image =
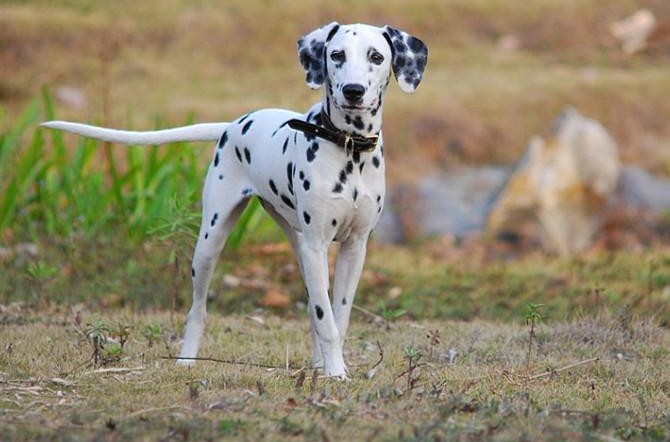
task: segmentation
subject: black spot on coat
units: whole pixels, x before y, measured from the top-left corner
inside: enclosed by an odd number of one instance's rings
[[[311,216],[305,210],[303,213],[303,217],[306,224],[310,224],[311,220]]]
[[[321,307],[317,305],[315,307],[315,311],[317,318],[317,319],[321,320],[323,318],[324,314],[324,313]]]
[[[224,132],[221,137],[218,144],[218,148],[223,148],[227,142],[228,140],[228,136],[227,131],[224,131]]]
[[[347,175],[345,170],[344,169],[340,171],[339,178],[340,183],[345,184],[347,181]]]
[[[242,135],[246,135],[246,134],[252,125],[254,121],[253,120],[249,120],[243,127],[241,133]]]
[[[293,203],[289,197],[283,194],[280,195],[281,199],[284,203],[285,205],[294,210],[295,210],[295,207]]]

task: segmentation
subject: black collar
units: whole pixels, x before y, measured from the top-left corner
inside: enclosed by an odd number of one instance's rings
[[[287,123],[290,128],[300,131],[304,133],[313,135],[334,143],[348,151],[359,152],[371,152],[376,148],[379,136],[366,137],[356,136],[335,127],[326,114],[322,111],[320,115],[321,125],[314,124],[298,119],[290,119]]]

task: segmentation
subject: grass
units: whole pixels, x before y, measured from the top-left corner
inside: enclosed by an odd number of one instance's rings
[[[145,240],[150,234],[157,234],[164,240],[167,236],[181,233],[193,235],[197,228],[199,197],[206,167],[202,157],[204,151],[186,143],[176,143],[159,147],[132,146],[119,148],[87,139],[67,137],[56,131],[49,131],[36,127],[39,122],[56,118],[51,95],[44,90],[41,100],[34,100],[21,115],[14,128],[0,135],[0,191],[5,195],[0,204],[0,230],[19,239],[26,239],[43,234],[66,238],[78,235],[90,238],[112,229],[135,241]],[[254,201],[241,219],[239,226],[231,235],[230,246],[234,248],[240,245],[244,231],[256,228],[264,219],[258,203]]]
[[[663,0],[572,1],[536,0],[526,3],[522,11],[512,3],[462,0],[406,2],[386,1],[325,3],[317,1],[299,4],[285,0],[272,3],[232,1],[222,5],[169,0],[161,3],[160,11],[128,0],[104,5],[84,0],[49,2],[34,0],[27,2],[6,1],[0,8],[0,44],[9,48],[2,63],[13,73],[0,79],[0,100],[8,109],[10,128],[18,113],[43,85],[53,90],[74,84],[88,99],[82,108],[64,106],[58,113],[62,118],[126,127],[151,128],[159,114],[166,125],[180,124],[189,113],[198,121],[229,121],[248,111],[264,107],[306,109],[321,96],[308,90],[294,50],[298,36],[327,21],[389,23],[410,31],[425,39],[430,49],[430,60],[423,84],[413,96],[405,96],[392,86],[384,111],[391,183],[413,179],[426,173],[461,164],[497,162],[514,163],[532,135],[546,133],[551,121],[568,105],[576,106],[583,114],[603,122],[619,143],[623,159],[662,174],[670,173],[667,143],[670,106],[664,98],[670,91],[667,72],[668,52],[662,49],[630,58],[624,57],[607,30],[610,23],[642,7],[650,7],[659,18],[670,16],[670,6]],[[520,50],[504,51],[497,46],[500,36],[518,37]]]
[[[162,357],[176,354],[190,297],[190,257],[199,220],[199,195],[211,148],[185,142],[161,147],[113,146],[42,130],[36,124],[53,117],[138,129],[169,127],[196,121],[226,121],[259,107],[308,108],[320,95],[305,88],[294,45],[300,35],[327,21],[390,23],[423,37],[431,51],[425,79],[415,95],[406,97],[391,87],[384,112],[390,185],[468,164],[516,161],[530,136],[545,132],[552,118],[569,104],[604,123],[619,143],[623,160],[662,174],[670,174],[667,51],[659,50],[625,59],[606,30],[609,23],[646,5],[660,17],[670,14],[668,1],[531,0],[522,10],[507,3],[481,0],[333,2],[228,2],[224,5],[167,0],[157,9],[145,2],[7,1],[0,6],[0,68],[9,75],[0,75],[0,393],[0,440],[220,440],[666,440],[670,435],[669,342],[670,250],[662,243],[616,252],[595,251],[574,259],[560,259],[537,252],[514,253],[486,240],[455,243],[437,238],[402,247],[372,243],[357,296],[346,356],[353,373],[349,384],[318,378],[305,366],[310,359],[304,291],[293,256],[279,232],[253,201],[228,243],[211,285],[208,331],[201,355],[230,362],[202,362],[192,369],[179,369]],[[58,95],[61,86],[74,86],[86,98],[79,108]],[[516,36],[521,44],[516,52],[501,50],[496,43],[503,36]],[[272,306],[264,300],[269,293],[287,295],[288,305]]]
[[[6,331],[0,338],[4,354],[0,364],[0,438],[15,440],[87,440],[101,438],[155,440],[294,440],[298,439],[341,440],[664,440],[670,433],[668,375],[670,334],[650,322],[607,316],[564,322],[549,322],[536,326],[536,351],[528,374],[526,370],[528,332],[520,312],[516,325],[484,322],[398,321],[373,324],[356,314],[346,348],[353,380],[346,383],[316,377],[305,365],[310,358],[306,315],[301,311],[296,319],[279,318],[273,315],[229,316],[210,315],[202,355],[243,363],[200,362],[192,369],[177,368],[165,357],[177,353],[181,322],[173,323],[166,313],[98,312],[75,306],[46,311],[9,304],[0,316]],[[104,339],[103,352],[114,342],[120,342],[117,330],[127,330],[121,349],[94,364],[91,328]],[[407,371],[410,355],[414,369]]]

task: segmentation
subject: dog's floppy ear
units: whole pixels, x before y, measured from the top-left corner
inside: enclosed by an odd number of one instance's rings
[[[308,86],[313,89],[317,89],[324,83],[325,77],[325,58],[324,53],[326,43],[332,38],[339,28],[339,23],[332,22],[309,33],[300,38],[297,43],[299,56],[300,61],[306,73],[306,81]]]
[[[387,25],[383,29],[383,34],[391,47],[392,53],[392,68],[397,81],[401,89],[407,93],[413,93],[418,86],[422,78],[427,62],[428,51],[426,45],[416,37]]]

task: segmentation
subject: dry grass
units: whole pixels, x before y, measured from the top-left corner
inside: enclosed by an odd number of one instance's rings
[[[202,355],[247,362],[249,366],[200,361],[193,369],[176,368],[172,361],[161,358],[177,352],[179,327],[172,324],[167,313],[93,312],[77,307],[38,312],[15,305],[3,308],[0,369],[0,438],[15,440],[122,440],[205,440],[226,437],[237,440],[289,440],[294,439],[351,440],[602,440],[608,437],[654,440],[669,434],[670,382],[668,374],[670,334],[651,323],[621,316],[539,325],[533,342],[530,379],[526,369],[529,330],[524,326],[477,322],[465,323],[449,321],[370,323],[356,313],[346,351],[353,380],[345,383],[315,377],[307,366],[309,344],[306,318],[284,319],[275,316],[227,317],[211,314]],[[107,320],[112,329],[128,327],[129,336],[119,360],[93,367],[91,341],[85,336],[86,324],[97,319]],[[408,346],[422,355],[408,375]],[[366,374],[379,360],[379,348],[383,349],[383,359],[370,380]],[[149,325],[154,329],[152,345],[146,336]],[[270,370],[255,364],[276,366]]]
[[[392,180],[409,180],[431,168],[449,168],[465,162],[512,162],[518,158],[530,136],[546,131],[552,119],[568,105],[576,106],[586,115],[602,121],[621,145],[623,159],[662,173],[670,172],[667,121],[670,115],[667,51],[663,48],[630,59],[623,56],[607,30],[609,23],[643,6],[650,7],[660,18],[670,16],[670,6],[664,0],[570,1],[536,0],[524,3],[523,11],[509,3],[463,0],[406,2],[396,1],[350,2],[228,2],[224,5],[167,0],[159,8],[125,0],[106,4],[81,0],[57,3],[34,0],[27,2],[6,2],[0,6],[0,63],[5,74],[0,77],[0,101],[13,114],[42,87],[77,86],[89,99],[82,109],[62,107],[60,117],[123,126],[152,127],[159,118],[167,124],[179,124],[192,112],[197,120],[229,120],[248,110],[263,107],[308,108],[320,95],[306,89],[295,52],[296,38],[326,21],[388,23],[410,30],[426,40],[430,48],[430,62],[423,85],[412,98],[392,89],[386,109],[386,130],[392,164],[389,168]],[[518,38],[518,51],[501,50],[497,43],[504,35]]]

